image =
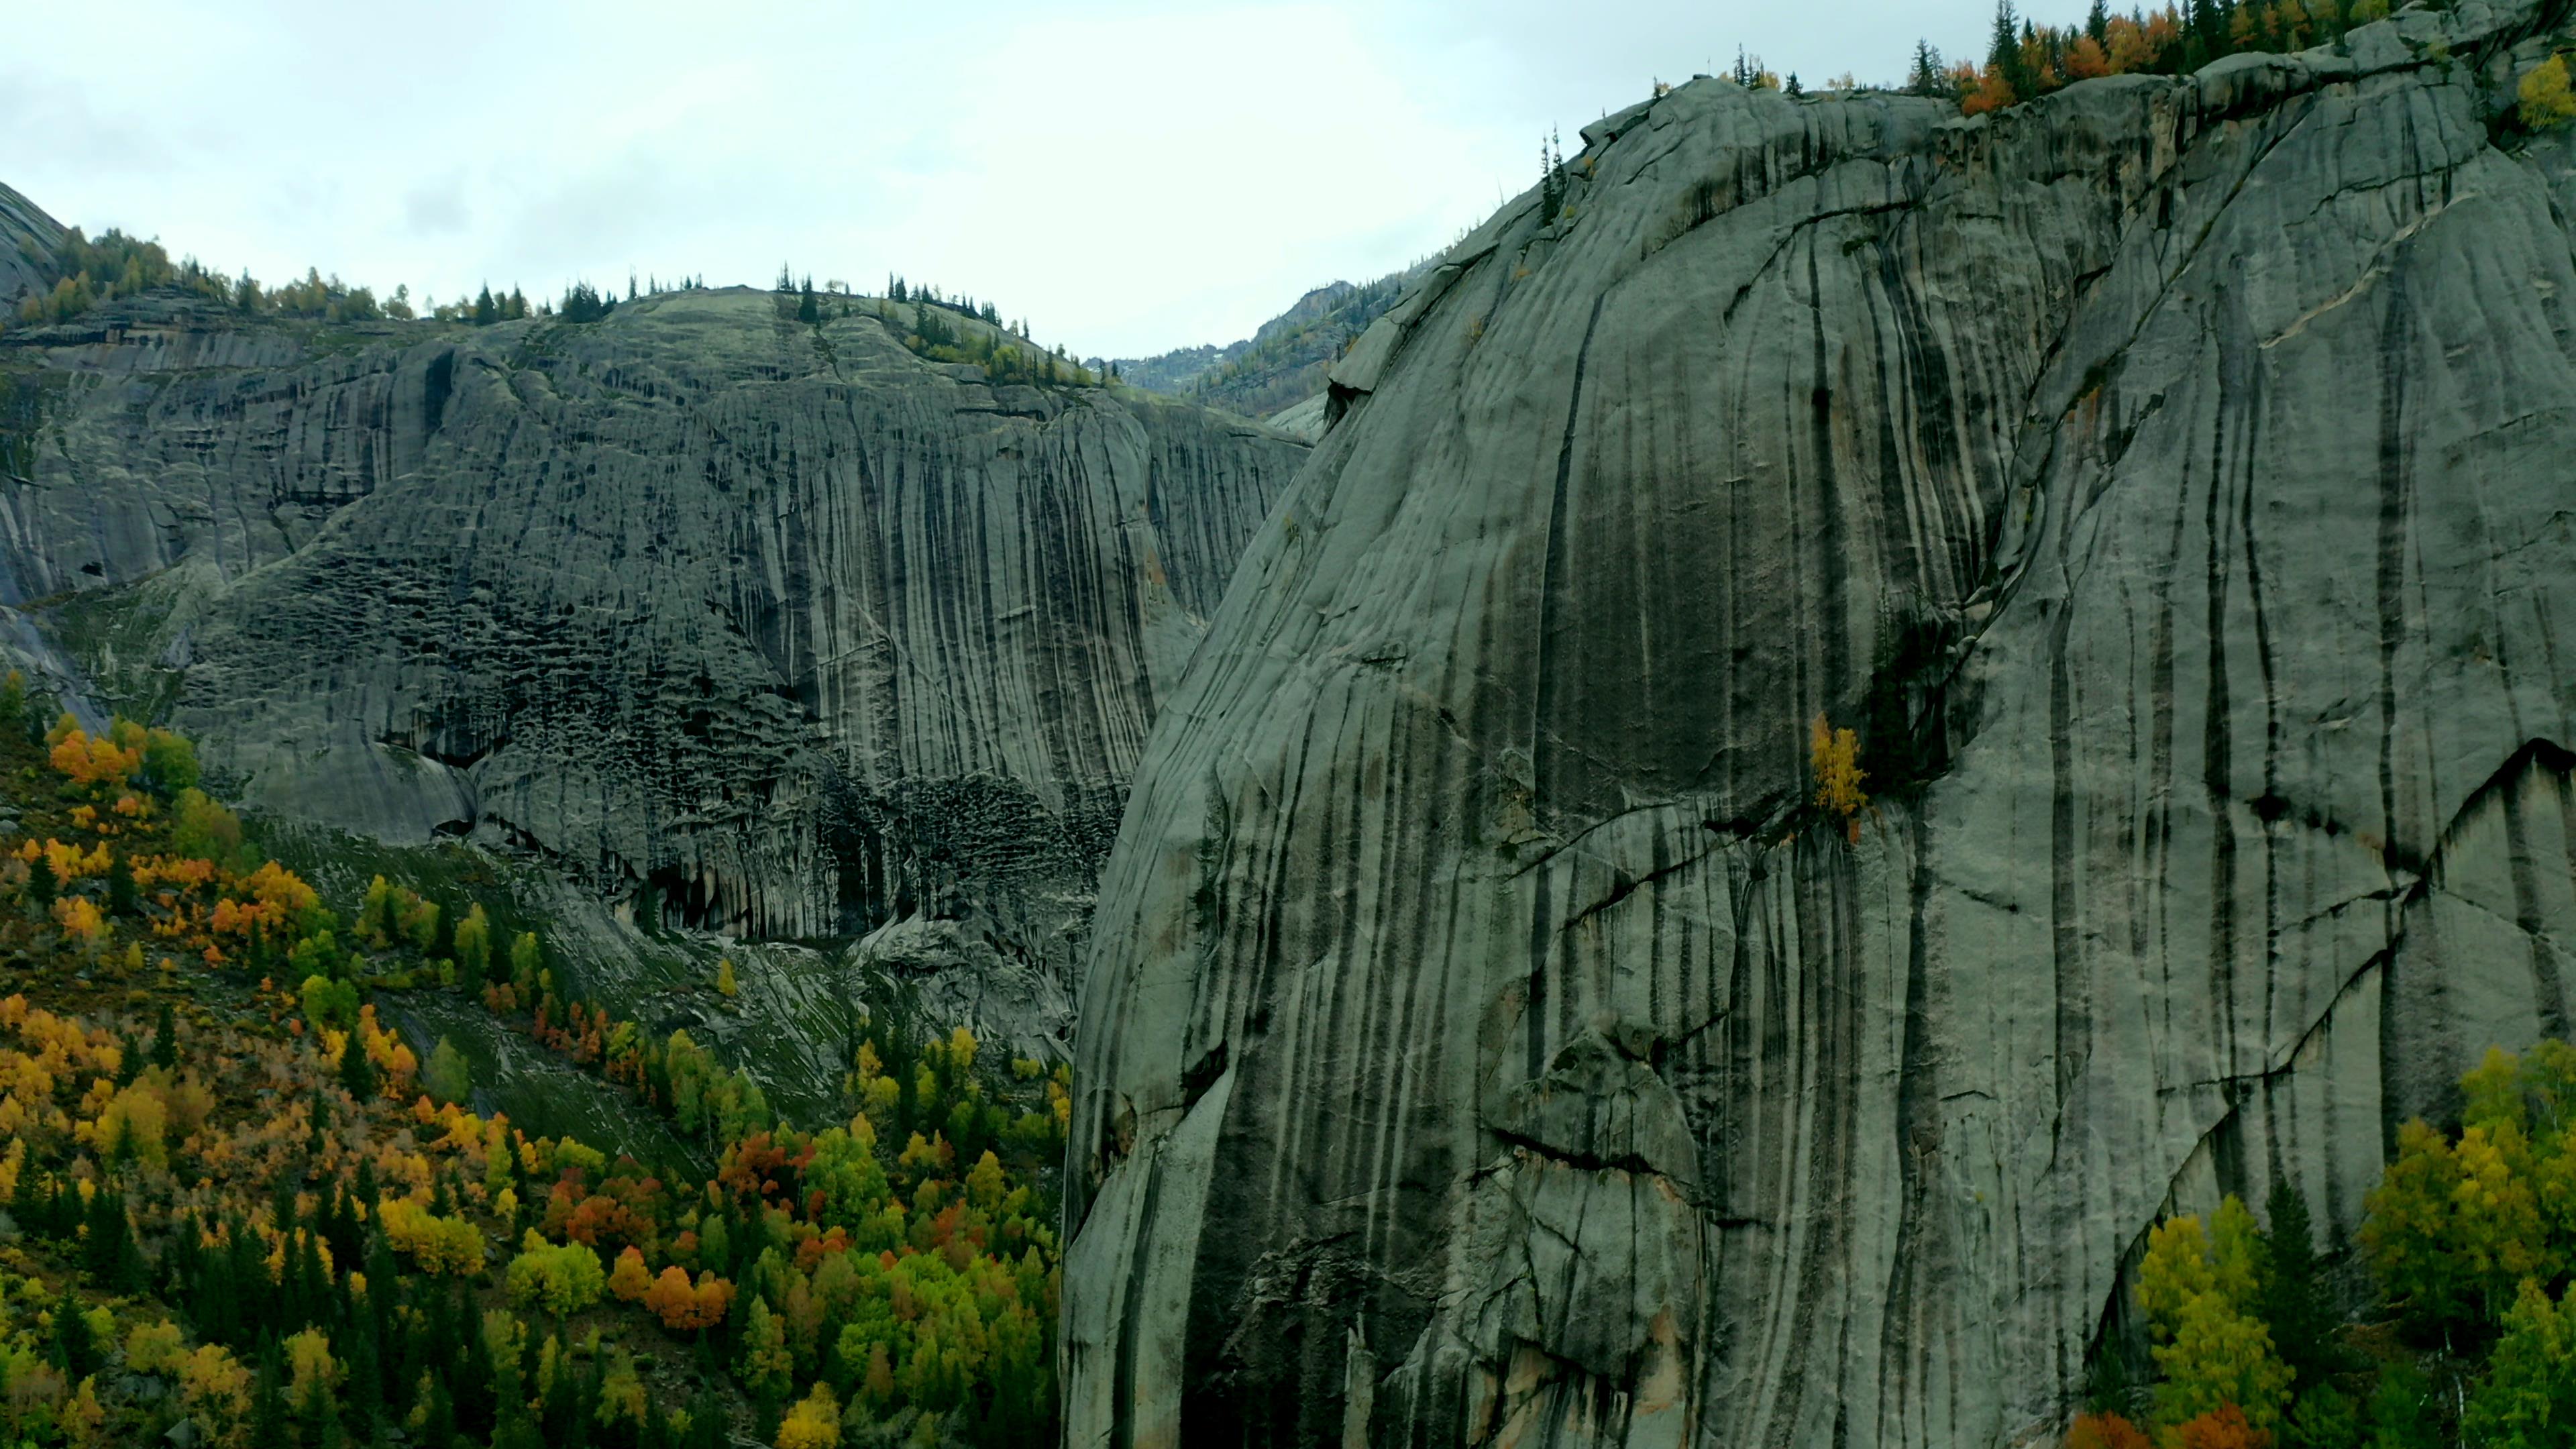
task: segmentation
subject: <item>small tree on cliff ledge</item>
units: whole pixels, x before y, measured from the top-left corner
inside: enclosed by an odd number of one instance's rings
[[[1859,829],[1858,812],[1867,806],[1868,798],[1861,788],[1865,775],[1857,763],[1857,736],[1852,729],[1833,730],[1821,712],[1811,722],[1810,742],[1811,768],[1816,781],[1814,801],[1818,808],[1840,818],[1845,823],[1847,839],[1856,843]]]
[[[2576,117],[2576,91],[2572,91],[2568,64],[2563,56],[2554,55],[2523,77],[2518,88],[2518,116],[2524,126],[2535,131],[2562,124]]]

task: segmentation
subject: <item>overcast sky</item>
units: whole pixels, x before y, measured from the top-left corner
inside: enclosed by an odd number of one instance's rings
[[[876,291],[889,270],[985,299],[1082,355],[1136,355],[1241,336],[1314,284],[1379,275],[1443,246],[1534,177],[1539,134],[1560,125],[1571,153],[1579,125],[1747,49],[1813,83],[1846,70],[1879,82],[1901,77],[1918,33],[1951,52],[1980,53],[1992,10],[1984,0],[1812,0],[1795,5],[1679,0],[1599,7],[1514,0],[1025,4],[1012,0],[925,0],[903,5],[449,3],[431,7],[129,4],[100,32],[0,52],[0,177],[67,224],[138,231],[223,269],[279,279],[314,265],[352,281],[446,298],[485,282],[551,295],[576,276],[623,285],[628,271],[766,284],[781,264]]]

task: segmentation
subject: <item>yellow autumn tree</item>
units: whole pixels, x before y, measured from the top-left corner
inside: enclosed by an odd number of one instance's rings
[[[237,1423],[247,1411],[252,1385],[252,1374],[222,1346],[209,1344],[200,1347],[178,1362],[178,1372],[181,1396],[191,1415],[202,1423],[218,1427]]]
[[[300,1411],[320,1416],[328,1413],[339,1369],[331,1354],[327,1337],[318,1330],[309,1328],[286,1338],[283,1345],[290,1372],[289,1399]]]
[[[87,1135],[111,1161],[130,1159],[155,1170],[166,1165],[167,1107],[162,1096],[140,1081],[118,1090],[107,1102]]]
[[[728,998],[736,997],[738,990],[738,984],[733,964],[728,957],[719,960],[719,969],[716,982],[716,988],[720,994]]]
[[[1810,738],[1811,770],[1815,780],[1814,802],[1817,808],[1846,822],[1848,836],[1856,841],[1858,830],[1857,813],[1868,805],[1868,798],[1861,788],[1866,776],[1857,763],[1857,737],[1853,729],[1833,729],[1821,712],[1811,721]]]
[[[817,1380],[807,1397],[794,1405],[782,1422],[775,1442],[778,1449],[835,1449],[841,1442],[838,1402],[828,1384]]]
[[[560,1320],[597,1302],[606,1281],[594,1250],[577,1242],[552,1247],[538,1237],[513,1259],[505,1272],[506,1284],[511,1300],[522,1308],[542,1308]]]
[[[383,1203],[378,1214],[389,1245],[396,1251],[413,1259],[424,1273],[459,1275],[479,1271],[483,1264],[483,1241],[480,1233],[469,1220],[439,1216],[430,1212],[426,1206],[409,1199],[390,1199]]]
[[[2268,1433],[2277,1427],[2287,1404],[2293,1375],[2280,1358],[2258,1309],[2257,1233],[2251,1213],[2232,1194],[2224,1200],[2207,1233],[2197,1216],[2177,1216],[2151,1229],[2135,1292],[2154,1341],[2151,1353],[2163,1377],[2156,1394],[2156,1422],[2169,1430],[2229,1405],[2241,1409],[2252,1427]]]
[[[2523,77],[2518,88],[2518,116],[2526,127],[2536,130],[2563,124],[2576,117],[2576,91],[2571,91],[2570,72],[2564,56],[2554,54]]]
[[[136,1373],[156,1374],[177,1367],[187,1356],[181,1346],[182,1334],[175,1322],[159,1321],[137,1325],[128,1333],[124,1347],[127,1368]]]
[[[639,1249],[630,1245],[621,1250],[607,1280],[607,1291],[622,1302],[639,1302],[651,1287],[652,1276]]]
[[[121,748],[110,738],[94,737],[75,727],[52,745],[48,761],[75,784],[85,787],[122,786],[143,768],[142,750]]]

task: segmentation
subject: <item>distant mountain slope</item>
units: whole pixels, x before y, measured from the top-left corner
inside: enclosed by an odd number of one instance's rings
[[[1247,416],[1264,418],[1322,393],[1326,369],[1371,322],[1392,307],[1421,269],[1418,265],[1361,285],[1339,280],[1308,292],[1285,312],[1262,325],[1253,336],[1222,347],[1207,345],[1178,349],[1149,358],[1117,360],[1121,379],[1140,388],[1182,397]]]
[[[5,183],[0,185],[0,303],[13,303],[27,291],[52,286],[56,273],[52,255],[63,239],[64,227]]]

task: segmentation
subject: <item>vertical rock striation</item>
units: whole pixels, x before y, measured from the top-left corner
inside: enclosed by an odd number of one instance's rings
[[[1797,101],[1703,80],[1588,129],[1561,217],[1522,199],[1462,243],[1335,368],[1331,430],[1254,546],[1150,744],[1104,880],[1081,1007],[1065,1301],[1073,1443],[2009,1445],[2050,1431],[2080,1392],[2087,1350],[2121,1310],[2120,1273],[2156,1214],[2287,1181],[2348,1235],[2397,1121],[2430,1110],[2484,1046],[2564,1030],[2576,964],[2576,661],[2555,652],[2576,603],[2576,382],[2567,135],[2521,136],[2503,112],[2564,6],[2466,4],[2360,29],[2341,50],[2228,60],[2192,78],[2113,77],[1976,122],[1897,96]],[[1874,804],[1849,831],[1808,804],[1814,716],[1860,730]]]
[[[923,363],[896,343],[867,307],[800,326],[766,292],[694,291],[629,302],[597,324],[302,326],[240,323],[215,308],[148,297],[0,341],[0,369],[40,405],[0,507],[0,596],[42,624],[111,704],[169,709],[255,804],[402,842],[457,835],[527,852],[650,920],[773,937],[849,935],[904,916],[967,918],[1025,959],[1069,961],[1149,718],[1192,650],[1244,543],[1305,453],[1255,425],[1132,393],[988,385],[980,368]]]

